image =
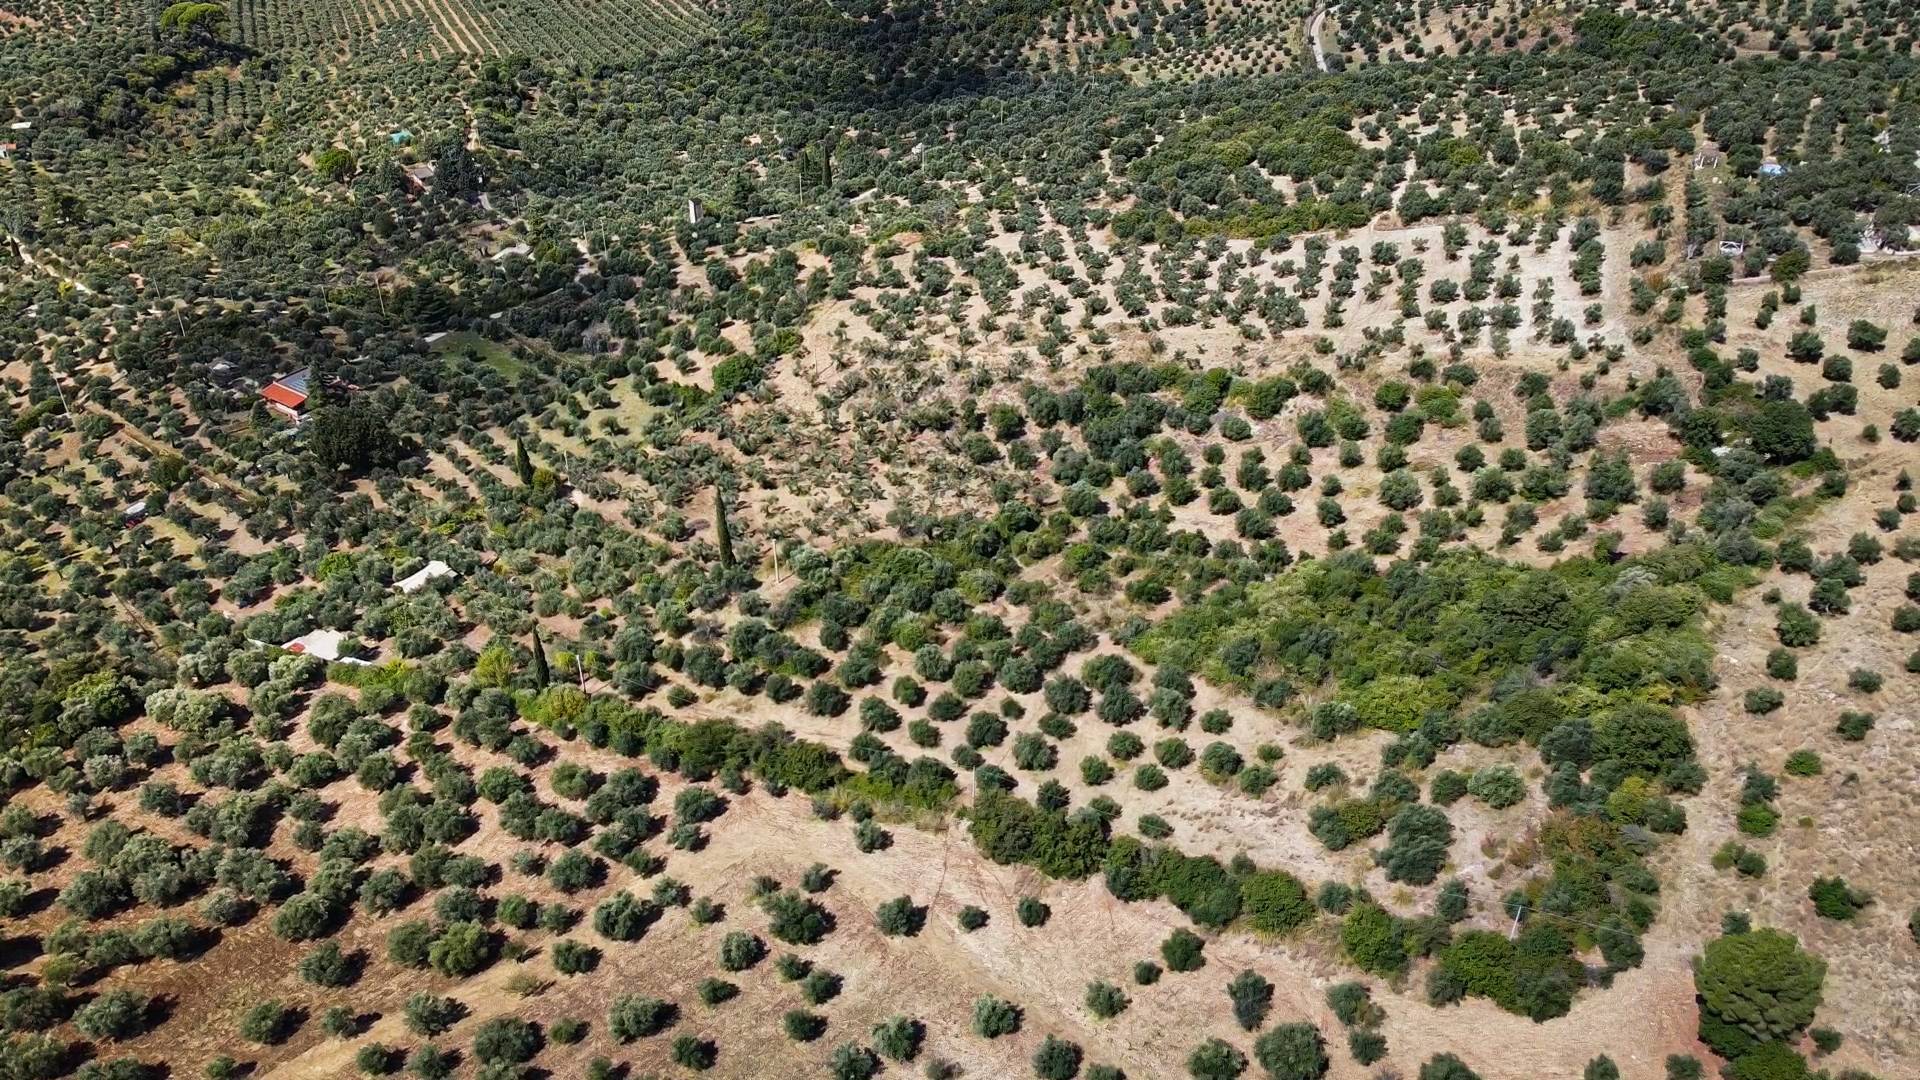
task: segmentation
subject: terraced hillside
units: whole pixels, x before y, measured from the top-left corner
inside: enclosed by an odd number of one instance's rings
[[[291,49],[332,56],[367,54],[428,59],[511,56],[586,64],[626,61],[682,48],[711,36],[714,29],[713,6],[693,0],[557,0],[551,4],[521,0],[234,0],[224,16],[231,38],[247,48],[265,53]],[[113,0],[8,0],[0,5],[0,33],[47,30],[83,33],[148,26],[164,5]]]
[[[378,44],[430,55],[516,56],[587,63],[628,59],[684,46],[709,34],[713,24],[706,9],[690,0],[561,0],[555,3],[533,3],[528,0],[239,0],[232,15],[241,40],[255,48],[359,49]]]

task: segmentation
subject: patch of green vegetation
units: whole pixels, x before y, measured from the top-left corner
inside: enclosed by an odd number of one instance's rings
[[[1215,681],[1256,691],[1277,678],[1303,691],[1332,681],[1340,699],[1353,706],[1363,725],[1409,732],[1435,711],[1451,711],[1504,676],[1534,668],[1554,677],[1550,692],[1567,716],[1625,702],[1674,703],[1697,700],[1711,687],[1710,648],[1695,618],[1709,596],[1702,584],[1723,567],[1703,545],[1689,545],[1614,564],[1575,557],[1544,570],[1521,567],[1470,551],[1449,551],[1422,567],[1401,563],[1383,573],[1364,555],[1350,552],[1303,564],[1287,575],[1246,587],[1226,586],[1176,613],[1132,642],[1145,659],[1201,672]]]
[[[508,378],[517,378],[527,370],[527,364],[515,355],[510,347],[470,331],[460,330],[448,332],[429,347],[435,355],[466,363],[483,363]]]

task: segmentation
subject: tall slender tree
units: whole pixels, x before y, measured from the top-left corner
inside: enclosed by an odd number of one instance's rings
[[[550,671],[542,640],[537,628],[533,634],[532,648],[533,664],[533,673],[536,684],[539,688],[544,689],[548,687],[550,680]]]
[[[721,564],[729,569],[736,564],[727,507],[727,497],[723,486],[716,483],[714,496],[716,537]]]
[[[534,471],[530,458],[524,442],[524,437],[516,436],[515,447],[515,470],[522,486],[529,486],[533,483]]]

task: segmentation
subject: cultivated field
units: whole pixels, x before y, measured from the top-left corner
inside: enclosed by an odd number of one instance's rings
[[[0,1077],[871,1077],[1256,1080],[1901,1080],[1920,1056],[1916,716],[1920,716],[1920,255],[1920,112],[1908,98],[1911,19],[1890,5],[1209,3],[730,4],[403,0],[14,4],[0,36],[0,232]]]

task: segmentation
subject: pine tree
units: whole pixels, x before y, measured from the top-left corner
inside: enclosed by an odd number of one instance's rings
[[[535,473],[524,442],[524,438],[516,436],[515,471],[520,481],[523,486],[531,486]]]
[[[735,563],[731,532],[729,522],[725,492],[717,485],[715,491],[715,518],[716,536],[721,564],[725,567],[731,568]]]
[[[533,636],[533,673],[536,684],[539,688],[544,689],[548,687],[550,679],[549,666],[540,635],[536,629]]]

